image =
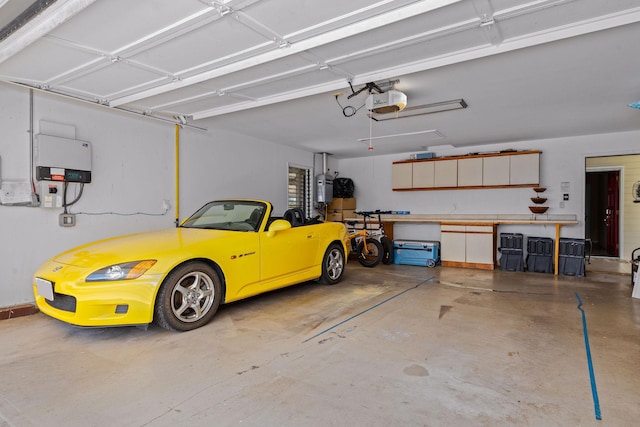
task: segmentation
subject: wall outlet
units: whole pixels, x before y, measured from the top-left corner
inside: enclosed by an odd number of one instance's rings
[[[64,214],[64,213],[59,215],[59,225],[62,227],[72,227],[76,225],[76,215],[74,214]]]
[[[167,211],[171,208],[170,200],[164,199],[162,203],[162,210],[166,212]]]

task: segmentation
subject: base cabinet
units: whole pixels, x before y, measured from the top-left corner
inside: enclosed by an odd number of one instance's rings
[[[451,224],[441,223],[441,258],[443,266],[448,266],[487,269],[494,269],[496,261],[496,226],[493,224]]]

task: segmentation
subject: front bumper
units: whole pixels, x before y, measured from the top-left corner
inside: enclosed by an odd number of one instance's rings
[[[106,282],[87,282],[70,278],[69,268],[65,268],[65,274],[59,276],[37,272],[34,277],[33,286],[36,303],[40,311],[56,319],[78,326],[107,326],[148,324],[152,322],[155,298],[161,279],[161,275],[144,275],[137,279],[133,280]],[[37,278],[51,282],[53,287],[53,300],[48,299],[38,293]]]

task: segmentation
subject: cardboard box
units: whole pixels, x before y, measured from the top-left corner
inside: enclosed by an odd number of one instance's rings
[[[331,212],[327,213],[327,216],[326,221],[341,222],[342,220],[342,212],[340,211],[334,211],[336,212]]]
[[[333,198],[333,200],[328,207],[328,211],[339,210],[356,210],[356,198]]]
[[[340,212],[342,212],[342,218],[343,220],[350,219],[355,219],[358,217],[357,216],[354,209],[344,209]]]

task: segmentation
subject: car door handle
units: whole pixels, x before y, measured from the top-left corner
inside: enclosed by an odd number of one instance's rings
[[[307,238],[310,239],[315,237],[315,234],[311,234],[307,235]]]

